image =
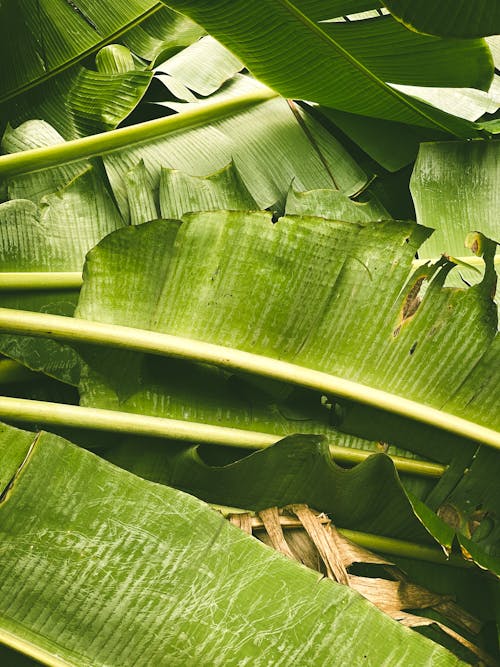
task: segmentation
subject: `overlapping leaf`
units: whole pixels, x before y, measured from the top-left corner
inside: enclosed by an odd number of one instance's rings
[[[437,3],[430,0],[384,0],[384,4],[391,12],[395,16],[406,25],[415,30],[430,34],[457,37],[473,37],[498,34],[500,30],[500,8],[496,0],[477,0],[473,3],[462,0],[447,0]]]
[[[26,271],[80,271],[88,250],[107,234],[123,226],[123,221],[105,185],[98,166],[86,161],[62,166],[50,171],[21,176],[9,182],[8,190],[11,200],[0,204],[0,269],[7,272]],[[2,352],[36,370],[41,370],[72,384],[78,384],[80,366],[79,357],[69,346],[49,341],[16,336],[2,335],[0,345]],[[42,290],[34,292],[2,292],[2,305],[10,307],[69,315],[73,314],[77,298],[76,290]],[[60,143],[63,139],[46,123],[33,121],[20,128],[7,132],[4,138],[4,148],[14,151],[35,145],[50,145]]]
[[[496,358],[496,309],[489,295],[493,283],[492,255],[487,253],[489,268],[482,283],[472,289],[443,289],[442,284],[451,265],[441,260],[434,268],[423,267],[407,282],[411,259],[427,231],[410,223],[385,222],[358,224],[327,221],[319,218],[282,218],[273,226],[269,214],[217,212],[185,216],[185,223],[156,222],[122,231],[105,238],[89,255],[78,310],[79,317],[156,330],[254,352],[316,368],[440,407],[492,428],[499,426],[494,376],[477,373],[478,359]],[[329,415],[335,425],[370,439],[380,438],[448,462],[463,450],[456,437],[440,438],[431,430],[392,423],[385,412],[374,422],[347,406],[328,414],[328,403],[310,397],[320,421],[287,422],[286,413],[269,413],[269,403],[259,404],[253,393],[235,393],[239,383],[219,371],[175,361],[151,359],[144,355],[102,352],[86,357],[89,365],[81,386],[82,403],[86,405],[241,427],[280,434],[302,431],[328,433]],[[495,502],[490,501],[481,517],[497,523]],[[486,378],[490,378],[488,402],[481,399],[478,393]],[[417,291],[424,282],[430,283],[421,302]],[[498,541],[491,532],[491,553],[498,553]],[[462,397],[469,392],[477,393],[464,404]],[[469,461],[475,452],[469,447]]]
[[[21,2],[6,0],[0,7],[0,76],[2,83],[0,101],[4,101],[46,79],[69,66],[110,41],[161,6],[151,0],[120,0],[116,2],[91,3],[87,2],[70,3],[63,0],[25,0]]]
[[[401,663],[452,665],[461,664],[453,655],[388,618],[358,595],[327,580],[318,581],[318,575],[272,551],[243,534],[200,501],[179,491],[146,482],[55,436],[45,433],[33,438],[33,434],[2,427],[1,443],[2,500],[0,514],[2,579],[0,600],[2,641],[20,648],[49,664],[56,660],[82,665],[190,663],[201,660],[216,664],[230,654],[230,660],[251,660],[253,664],[284,663],[345,664],[345,658],[380,663],[388,657]],[[346,643],[345,628],[350,629],[350,641]],[[386,642],[375,640],[383,633]]]
[[[391,89],[384,82],[410,83],[420,79],[419,85],[451,85],[488,89],[493,73],[491,57],[485,43],[468,40],[461,42],[448,42],[411,33],[389,16],[361,21],[339,23],[324,21],[335,17],[329,13],[347,14],[354,5],[348,2],[329,7],[321,2],[285,2],[270,0],[261,6],[238,3],[191,2],[187,0],[173,0],[167,4],[191,17],[238,56],[256,77],[286,97],[310,100],[335,109],[467,135],[474,132],[473,126]],[[315,54],[309,60],[304,54]]]
[[[38,119],[47,121],[67,140],[115,128],[122,121],[128,116],[144,94],[153,76],[152,72],[134,62],[132,55],[124,46],[113,44],[105,47],[96,55],[97,70],[78,64],[72,67],[46,82],[44,86],[19,97],[6,108],[4,115],[11,125],[16,126],[27,120]]]

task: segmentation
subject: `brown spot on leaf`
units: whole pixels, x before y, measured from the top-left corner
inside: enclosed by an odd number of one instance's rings
[[[403,304],[402,313],[402,318],[403,322],[411,317],[417,310],[421,302],[419,295],[420,290],[425,279],[425,276],[420,276],[412,287],[405,300]]]
[[[400,322],[393,332],[393,336],[397,337],[401,330],[402,325],[415,314],[421,302],[419,295],[422,286],[426,278],[425,274],[417,278],[415,282],[409,291],[403,303],[400,315]]]
[[[449,504],[445,504],[438,508],[437,514],[443,521],[457,530],[461,528],[462,522],[462,518],[460,514],[457,509],[453,506]]]

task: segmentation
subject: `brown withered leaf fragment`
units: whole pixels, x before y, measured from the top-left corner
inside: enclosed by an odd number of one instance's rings
[[[315,512],[306,505],[297,504],[281,509],[275,507],[259,512],[257,516],[248,513],[235,515],[229,519],[247,532],[253,532],[260,540],[284,554],[329,577],[354,589],[392,618],[412,628],[434,625],[479,657],[479,664],[496,665],[495,660],[479,648],[443,623],[427,617],[417,615],[406,610],[435,610],[450,622],[476,635],[481,629],[481,623],[458,605],[448,596],[441,595],[410,582],[402,571],[388,560],[353,543],[338,532],[327,515]],[[352,575],[347,570],[355,564],[381,565],[380,573],[388,578]]]
[[[229,518],[230,522],[239,528],[244,532],[252,536],[252,517],[251,513],[238,513],[236,514],[232,514]]]
[[[420,290],[427,276],[419,276],[410,290],[406,297],[402,307],[401,318],[402,322],[410,318],[417,310],[421,302],[421,300],[419,296]]]
[[[274,549],[287,556],[292,559],[296,559],[295,555],[291,550],[285,538],[280,522],[279,512],[277,507],[272,507],[257,513],[263,523]]]
[[[338,550],[337,545],[328,525],[323,524],[316,513],[309,509],[308,505],[292,505],[288,507],[300,520],[309,536],[317,548],[326,566],[327,570],[328,576],[345,585],[349,586],[349,578],[344,564]]]
[[[434,625],[440,628],[446,634],[477,656],[480,662],[476,663],[478,667],[485,665],[489,667],[498,667],[498,662],[490,655],[479,647],[474,644],[446,625],[435,620],[403,612],[395,612],[391,617],[410,628],[422,627]]]

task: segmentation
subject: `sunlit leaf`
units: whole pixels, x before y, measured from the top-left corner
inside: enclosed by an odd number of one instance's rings
[[[319,575],[270,550],[235,528],[197,499],[169,488],[144,481],[51,434],[34,435],[4,427],[1,442],[1,469],[16,475],[0,506],[2,584],[0,629],[2,641],[50,664],[63,660],[74,665],[101,665],[118,664],[216,662],[230,650],[231,661],[249,660],[256,665],[283,662],[344,664],[347,653],[353,662],[369,659],[378,665],[389,657],[399,663],[457,665],[459,661],[442,648],[397,623],[348,588],[326,580],[319,581]],[[22,466],[27,450],[31,454]],[[124,641],[115,641],[124,632]]]

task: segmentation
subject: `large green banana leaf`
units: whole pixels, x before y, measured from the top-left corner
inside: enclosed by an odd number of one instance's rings
[[[202,174],[221,169],[233,158],[240,167],[246,198],[232,196],[234,208],[257,208],[284,201],[292,180],[296,189],[330,188],[334,185],[349,193],[357,192],[367,183],[368,177],[347,152],[320,124],[298,111],[294,114],[285,101],[277,99],[221,122],[218,126],[208,126],[173,134],[159,141],[143,143],[107,157],[106,163],[116,199],[121,206],[123,214],[137,223],[156,218],[159,214],[173,216],[159,191],[160,175],[164,167],[185,168],[191,173]],[[86,251],[106,233],[122,223],[110,200],[104,207],[100,205],[100,197],[89,197],[82,180],[73,180],[89,169],[86,179],[93,178],[96,190],[108,201],[97,161],[91,169],[89,161],[63,164],[58,168],[20,175],[8,180],[8,195],[12,201],[0,206],[0,211],[19,217],[29,208],[35,216],[35,207],[22,200],[30,199],[37,203],[47,194],[50,198],[43,203],[44,233],[40,243],[39,226],[20,227],[15,222],[16,235],[4,236],[3,270],[51,270],[80,271]],[[48,357],[40,353],[40,342],[21,341],[16,337],[2,347],[3,351],[39,370],[47,363],[51,373],[73,383],[79,371],[74,355],[65,347],[59,360],[54,343]],[[4,151],[12,152],[57,144],[62,139],[45,124],[32,121],[6,133],[3,140]],[[3,295],[3,305],[68,314],[68,293],[61,295],[53,292],[44,295],[15,294]],[[60,215],[50,224],[50,212],[57,202],[60,211],[71,193],[71,204],[76,206],[77,216]],[[194,205],[192,196],[184,188],[187,210],[205,208],[209,205],[205,196]],[[349,207],[351,202],[339,193],[338,201]],[[166,171],[162,176],[163,190],[168,190]],[[228,206],[228,197],[218,201],[217,207]],[[229,187],[229,182],[221,179],[218,190]],[[384,216],[383,209],[378,208],[369,215]],[[32,264],[33,252],[38,252],[38,266]],[[54,306],[60,300],[64,303],[61,308]],[[50,195],[56,190],[67,194]],[[272,123],[268,122],[268,114],[272,114]],[[54,252],[59,259],[54,264]],[[177,178],[171,173],[170,180]]]
[[[412,33],[400,25],[390,16],[351,22],[330,22],[324,20],[334,18],[335,9],[342,14],[350,13],[351,2],[340,3],[339,7],[329,7],[321,2],[281,2],[269,0],[263,5],[249,5],[243,2],[191,2],[187,0],[172,0],[168,5],[187,14],[237,55],[256,77],[286,97],[304,99],[349,112],[468,135],[475,130],[473,125],[450,116],[390,88],[385,82],[424,85],[451,85],[488,89],[493,75],[491,57],[484,43],[466,40],[449,42]]]
[[[67,140],[112,129],[128,117],[147,90],[154,75],[154,61],[160,56],[161,62],[198,39],[205,32],[190,20],[167,7],[163,7],[137,26],[129,30],[120,37],[120,44],[110,44],[101,49],[94,58],[89,58],[70,67],[44,82],[44,86],[37,86],[7,102],[1,108],[5,120],[15,127],[27,120],[40,119],[47,121]]]
[[[2,580],[0,584],[0,640],[50,665],[133,665],[240,664],[244,660],[256,665],[320,664],[324,665],[379,664],[459,665],[463,663],[442,648],[388,618],[350,589],[340,586],[268,549],[238,530],[197,499],[167,487],[146,482],[51,434],[34,434],[2,426],[0,445],[1,504],[0,516]]]
[[[489,35],[494,35],[500,33],[500,7],[496,0],[477,0],[473,3],[462,0],[442,0],[438,3],[428,0],[384,0],[384,4],[396,18],[412,29],[429,34],[458,37],[475,37]]]
[[[5,0],[0,7],[0,77],[2,81],[1,102],[36,85],[73,64],[105,44],[116,40],[119,35],[162,6],[151,0],[122,0],[98,3],[79,0],[78,4],[59,0]]]
[[[160,222],[128,229],[108,237],[89,254],[77,314],[87,319],[147,328],[274,357],[381,388],[441,408],[466,382],[481,357],[487,353],[496,335],[496,309],[490,297],[496,278],[491,255],[491,243],[483,242],[489,268],[481,284],[469,290],[442,290],[442,282],[452,266],[443,260],[433,267],[422,267],[410,280],[408,274],[413,254],[429,231],[409,223],[382,222],[359,225],[312,218],[282,218],[275,226],[265,213],[217,212],[185,216],[187,224]],[[461,414],[487,426],[497,426],[498,414],[487,417],[472,399]],[[162,262],[149,262],[149,277],[145,277],[147,257],[163,257]],[[431,364],[429,355],[439,348],[440,359]],[[125,289],[128,280],[131,288],[140,275],[141,289]],[[447,358],[442,356],[440,338],[446,340]],[[428,281],[427,291],[422,299],[417,290]],[[473,327],[476,335],[471,343],[467,327]],[[229,255],[222,250],[228,242],[233,252]]]
[[[454,413],[491,428],[498,428],[498,387],[494,369],[499,360],[496,339],[496,309],[490,295],[495,279],[489,243],[485,243],[488,268],[480,285],[470,289],[442,289],[448,268],[444,260],[431,269],[424,267],[408,280],[408,269],[416,249],[427,233],[423,228],[407,223],[339,223],[316,218],[283,218],[273,226],[269,214],[218,212],[185,216],[186,222],[155,222],[111,234],[89,254],[77,314],[87,319],[151,329],[241,349],[323,370],[442,408],[449,405]],[[442,440],[435,433],[396,422],[392,429],[386,413],[366,420],[366,408],[341,404],[332,414],[332,403],[310,396],[321,421],[287,422],[286,412],[269,412],[269,404],[262,405],[251,393],[237,393],[233,378],[206,368],[124,352],[96,352],[85,355],[88,363],[80,388],[83,405],[212,423],[280,434],[301,430],[328,433],[328,417],[336,427],[373,439],[380,438],[442,461],[465,455],[460,470],[453,469],[435,507],[442,505],[472,459],[475,449],[463,450],[456,436]],[[487,553],[498,554],[497,494],[492,495],[474,474],[484,517],[495,524],[487,539]],[[467,523],[474,511],[460,500],[456,509]],[[425,279],[431,281],[421,302],[415,290]],[[497,473],[498,454],[494,455],[489,468],[492,481]],[[229,245],[232,249],[230,256],[223,250]]]
[[[16,98],[14,102],[5,106],[4,115],[9,124],[16,127],[26,120],[36,119],[47,121],[67,140],[95,133],[113,129],[129,115],[146,91],[152,78],[153,74],[142,65],[138,65],[127,48],[116,43],[102,48],[96,56],[96,70],[78,63],[30,92]]]

